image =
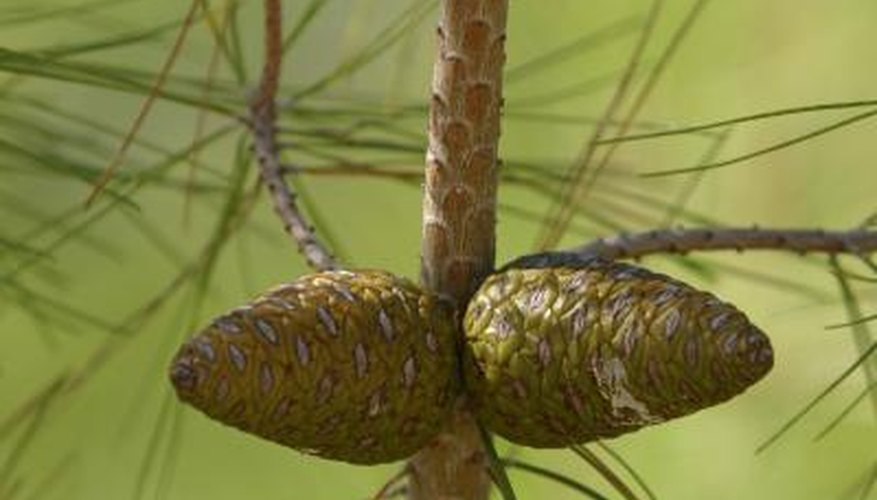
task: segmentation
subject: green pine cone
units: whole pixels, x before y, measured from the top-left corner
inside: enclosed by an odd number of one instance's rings
[[[368,464],[399,460],[415,452],[437,434],[451,407],[457,388],[453,311],[450,306],[403,279],[381,271],[337,271],[314,274],[275,288],[247,305],[218,318],[180,349],[171,366],[170,375],[179,398],[219,421],[286,446],[331,459]]]
[[[479,417],[490,430],[511,441],[533,447],[563,447],[600,438],[612,437],[702,409],[733,397],[763,377],[774,364],[769,339],[735,307],[679,281],[631,265],[598,259],[579,262],[561,262],[555,266],[505,270],[488,277],[470,302],[463,322],[468,346],[463,366],[466,384]]]

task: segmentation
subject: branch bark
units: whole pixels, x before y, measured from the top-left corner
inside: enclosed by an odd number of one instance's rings
[[[621,235],[596,240],[568,251],[579,255],[597,255],[614,259],[637,258],[656,253],[683,254],[695,251],[710,251],[731,250],[740,251],[760,249],[792,251],[800,254],[815,253],[866,255],[877,252],[877,231],[862,228],[844,231],[832,231],[817,229],[765,229],[752,227],[748,228],[728,228],[668,229]]]
[[[282,57],[281,0],[264,0],[265,20],[265,56],[259,91],[250,104],[250,125],[254,139],[254,147],[260,168],[261,177],[271,194],[275,210],[282,221],[285,229],[292,237],[310,267],[319,270],[333,269],[338,266],[330,253],[316,237],[313,228],[301,212],[295,200],[295,195],[283,179],[283,170],[275,137],[276,99]]]
[[[429,135],[423,208],[422,281],[426,288],[450,297],[459,306],[463,306],[485,276],[494,269],[497,169],[502,68],[505,60],[504,45],[508,0],[444,0],[438,32],[438,52],[434,69],[428,129]],[[475,419],[468,411],[462,395],[456,412],[443,433],[429,446],[413,457],[409,464],[411,470],[409,498],[417,500],[454,499],[476,500],[489,498],[490,486],[486,455]]]

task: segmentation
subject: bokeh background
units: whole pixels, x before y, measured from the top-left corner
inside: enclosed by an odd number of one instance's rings
[[[155,1],[5,0],[0,10],[0,499],[313,499],[370,498],[400,466],[358,467],[312,458],[221,426],[176,403],[166,382],[166,364],[181,340],[214,315],[243,302],[267,287],[308,272],[262,196],[249,201],[256,176],[238,160],[247,153],[245,131],[237,120],[259,75],[261,2],[209,2],[218,26],[230,5],[237,5],[235,26],[214,66],[214,39],[203,16],[192,28],[167,87],[168,98],[157,103],[109,191],[89,211],[82,207],[91,182],[108,163],[171,47],[188,2]],[[663,499],[855,499],[877,466],[875,408],[867,398],[822,440],[815,437],[867,386],[861,371],[851,376],[776,444],[757,456],[754,450],[859,357],[850,329],[824,329],[848,319],[836,284],[823,259],[760,253],[646,259],[644,264],[690,281],[738,305],[773,338],[777,363],[770,377],[728,404],[610,441]],[[351,266],[385,268],[416,279],[418,270],[421,164],[437,10],[432,2],[393,0],[284,1],[288,27],[304,26],[286,57],[282,127],[287,159],[310,170],[295,179],[321,232]],[[617,232],[682,224],[853,227],[877,211],[874,195],[877,121],[867,119],[785,150],[694,176],[642,177],[643,172],[697,165],[724,138],[713,159],[733,158],[827,125],[868,108],[786,116],[693,134],[623,144],[586,198],[561,247]],[[742,0],[709,2],[656,86],[632,131],[653,131],[789,107],[874,99],[877,4],[869,0]],[[506,172],[523,175],[542,188],[512,181],[502,184],[498,261],[531,251],[562,178],[587,139],[629,57],[650,5],[649,1],[512,1],[508,32],[508,77],[501,149]],[[613,491],[571,452],[516,449],[500,442],[500,450],[573,476],[612,497]],[[667,1],[636,82],[642,83],[693,3]],[[544,480],[511,472],[520,498],[578,498],[577,494]],[[875,311],[875,285],[863,282],[854,288],[865,314]],[[405,174],[379,177],[353,167],[367,163]],[[192,156],[192,143],[224,133]],[[694,189],[680,214],[672,216],[687,190]],[[193,189],[187,191],[192,165],[198,164]],[[345,164],[349,175],[328,175]]]

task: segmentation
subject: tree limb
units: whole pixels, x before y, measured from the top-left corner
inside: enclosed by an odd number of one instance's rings
[[[877,252],[877,231],[861,228],[844,231],[830,231],[818,229],[765,229],[751,227],[747,228],[732,228],[662,229],[598,239],[567,251],[581,255],[597,255],[614,259],[634,259],[657,253],[684,254],[696,251],[711,251],[730,250],[741,251],[761,249],[790,251],[801,254],[816,253],[866,255]]]
[[[285,229],[293,238],[310,267],[319,270],[331,269],[337,267],[335,260],[331,254],[316,237],[313,229],[298,207],[295,196],[283,179],[283,169],[279,156],[275,135],[276,106],[275,102],[279,79],[282,54],[281,11],[280,0],[265,0],[265,59],[259,91],[250,104],[250,126],[253,134],[255,151],[258,161],[262,179],[272,195],[275,211],[282,221]]]

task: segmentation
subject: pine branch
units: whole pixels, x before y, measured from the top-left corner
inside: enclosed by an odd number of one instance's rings
[[[508,0],[444,0],[438,32],[438,52],[435,64],[428,127],[429,142],[427,155],[423,210],[422,283],[427,288],[450,297],[458,304],[465,304],[480,282],[493,269],[495,249],[497,167],[502,71],[505,60],[504,45]],[[490,479],[486,453],[477,424],[462,400],[442,435],[412,459],[409,498],[416,500],[462,498],[474,500],[488,499],[490,489]]]
[[[335,268],[337,265],[332,255],[315,236],[313,228],[297,206],[295,195],[283,179],[283,167],[280,160],[275,136],[276,96],[279,81],[283,42],[281,27],[281,11],[280,0],[265,0],[265,59],[259,92],[250,104],[250,123],[254,140],[254,147],[263,181],[270,191],[274,204],[275,211],[282,221],[285,229],[293,238],[310,267],[320,270]]]
[[[569,253],[580,255],[598,255],[613,259],[638,258],[657,253],[684,254],[696,251],[710,251],[731,250],[740,251],[761,249],[790,251],[801,254],[814,253],[866,255],[877,252],[877,230],[855,229],[844,231],[831,231],[816,229],[764,229],[753,227],[749,228],[735,228],[663,229],[598,239],[570,250]]]

